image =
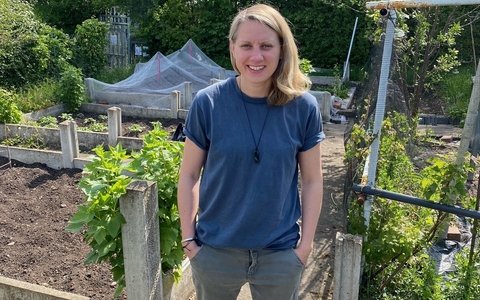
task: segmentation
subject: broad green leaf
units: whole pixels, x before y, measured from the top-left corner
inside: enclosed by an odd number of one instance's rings
[[[98,244],[102,244],[104,241],[106,236],[106,232],[105,228],[101,227],[98,227],[94,235],[94,238],[97,243]]]
[[[94,217],[94,215],[88,212],[88,208],[84,206],[80,206],[78,207],[79,211],[76,213],[75,213],[69,221],[71,223],[87,223],[93,219]]]

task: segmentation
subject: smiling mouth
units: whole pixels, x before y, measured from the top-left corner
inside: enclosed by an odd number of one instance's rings
[[[257,66],[259,67],[251,66],[247,66],[252,70],[257,71],[261,70],[265,68],[265,66]]]

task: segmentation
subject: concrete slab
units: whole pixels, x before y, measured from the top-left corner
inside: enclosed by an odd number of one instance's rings
[[[456,138],[460,138],[463,130],[464,129],[450,124],[439,124],[437,125],[418,125],[417,129],[420,135],[424,135],[428,132],[430,135],[434,135],[439,137],[446,136],[451,136],[455,139]]]
[[[19,299],[40,300],[89,300],[90,298],[78,295],[60,291],[54,290],[54,289],[38,285],[28,283],[4,277],[0,276],[0,299],[21,300]]]

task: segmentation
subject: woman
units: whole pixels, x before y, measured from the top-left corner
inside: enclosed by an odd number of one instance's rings
[[[311,82],[298,68],[298,51],[288,24],[278,11],[268,5],[258,4],[239,12],[232,22],[229,36],[231,62],[238,76],[213,85],[197,93],[188,114],[184,131],[186,138],[178,189],[178,201],[182,231],[182,245],[191,262],[193,279],[198,300],[223,300],[236,299],[242,286],[248,281],[253,299],[297,299],[301,275],[313,245],[314,235],[321,209],[323,184],[320,143],[325,137],[322,130],[322,122],[315,98],[307,93]],[[301,205],[298,187],[299,168],[301,173]],[[302,217],[301,228],[297,222]]]

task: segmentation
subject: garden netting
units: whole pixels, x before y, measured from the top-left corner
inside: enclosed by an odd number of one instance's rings
[[[210,85],[212,79],[225,79],[236,75],[236,71],[226,70],[217,64],[201,51],[201,49],[190,39],[182,48],[167,56],[157,52],[148,62],[142,63],[138,63],[135,67],[134,73],[126,79],[114,84],[110,84],[91,78],[86,79],[86,83],[89,95],[92,100],[99,102],[104,101],[109,102],[109,99],[115,98],[120,98],[124,99],[131,95],[130,105],[135,105],[135,99],[143,96],[141,95],[155,95],[169,97],[173,90],[177,90],[184,94],[184,83],[191,83],[191,90],[193,94]],[[144,96],[142,103],[152,107],[158,107],[161,102],[150,96],[145,99]]]

